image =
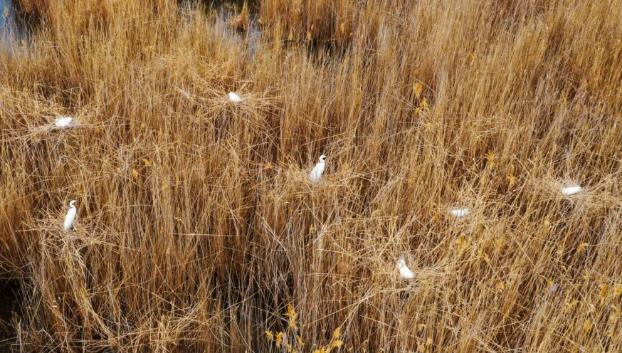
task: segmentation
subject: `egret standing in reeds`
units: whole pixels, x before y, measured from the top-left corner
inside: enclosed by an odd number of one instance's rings
[[[314,183],[318,183],[320,180],[324,172],[325,168],[325,162],[327,157],[323,154],[319,157],[319,161],[314,167],[310,173],[309,176],[310,181]]]
[[[57,117],[56,117],[53,124],[55,128],[62,129],[70,128],[74,126],[75,125],[74,120],[74,118],[69,116],[59,116]]]
[[[76,200],[72,200],[69,204],[69,209],[65,217],[64,223],[63,226],[64,231],[68,232],[69,231],[73,229],[73,225],[77,214],[77,210],[75,206]]]
[[[572,185],[564,187],[561,188],[561,192],[563,195],[570,196],[578,193],[582,191],[584,189],[579,185]]]
[[[472,211],[468,208],[464,207],[459,207],[461,208],[454,208],[450,209],[449,213],[454,217],[458,218],[462,218],[468,216],[471,212]]]
[[[237,93],[233,92],[229,92],[227,95],[230,102],[237,103],[235,104],[242,102],[242,99]]]
[[[401,278],[405,280],[411,280],[415,278],[415,274],[406,264],[404,256],[400,256],[397,261],[396,263],[396,267],[398,268],[400,275]]]

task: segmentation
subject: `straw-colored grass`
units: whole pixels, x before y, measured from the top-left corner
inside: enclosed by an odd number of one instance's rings
[[[19,281],[19,310],[11,321],[17,352],[279,352],[276,334],[294,351],[462,353],[481,352],[622,352],[622,87],[622,1],[528,1],[262,0],[244,7],[243,22],[258,21],[261,37],[233,29],[206,7],[174,1],[22,0],[24,9],[40,14],[30,39],[0,53],[0,263],[5,275]],[[63,233],[61,223],[70,199],[79,201],[75,232]],[[322,153],[328,155],[326,174],[319,185],[308,182],[307,173]],[[44,128],[58,115],[73,115],[80,126],[64,130]],[[401,281],[394,263],[401,254],[417,276],[412,282]],[[585,191],[571,196],[561,195],[560,187],[579,183]],[[470,215],[457,219],[448,213],[451,207],[470,207]],[[227,101],[227,92],[235,91],[244,99],[238,105]]]

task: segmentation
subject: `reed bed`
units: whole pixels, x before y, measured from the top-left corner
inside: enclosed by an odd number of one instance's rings
[[[18,309],[5,324],[12,328],[12,350],[23,352],[337,352],[622,352],[622,194],[622,1],[528,1],[266,0],[229,6],[242,17],[222,18],[206,4],[171,1],[22,0],[22,10],[37,14],[29,39],[0,52],[0,266],[4,276],[18,282]],[[318,185],[308,182],[308,172],[321,154],[328,155],[326,173]],[[64,233],[61,224],[70,199],[79,207],[75,230]],[[73,116],[80,125],[66,129],[40,129],[62,116]],[[394,263],[402,255],[416,276],[411,282],[400,279]],[[564,196],[559,188],[576,183],[584,187],[580,193]],[[451,207],[468,207],[471,213],[459,219],[450,214]],[[240,22],[256,21],[261,36],[253,36]],[[242,102],[229,102],[227,92],[237,92]]]

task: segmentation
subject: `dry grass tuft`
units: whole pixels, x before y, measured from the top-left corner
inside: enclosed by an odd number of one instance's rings
[[[291,351],[422,352],[622,352],[622,249],[620,239],[622,228],[622,1],[350,1],[264,0],[240,7],[229,21],[204,8],[172,1],[21,1],[22,8],[42,15],[29,40],[0,55],[0,268],[20,283],[19,312],[11,322],[20,351],[227,352]],[[61,227],[68,200],[78,199],[76,230],[68,235]],[[307,174],[322,152],[328,156],[326,173],[320,184],[309,183]],[[81,128],[42,130],[58,114],[78,117]],[[417,276],[411,283],[400,280],[394,263],[402,254]],[[472,211],[462,219],[450,216],[451,207],[468,207]],[[577,183],[585,189],[567,197],[559,188]],[[256,18],[261,24],[261,36],[251,35],[249,27]],[[289,335],[287,345],[275,345],[278,332]],[[243,101],[234,105],[226,96],[233,90]]]

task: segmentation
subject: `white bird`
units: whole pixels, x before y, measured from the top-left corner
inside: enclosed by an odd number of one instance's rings
[[[570,185],[572,186],[567,186],[562,188],[561,191],[562,194],[568,196],[576,194],[582,191],[583,189],[581,186],[577,185]]]
[[[409,269],[405,262],[405,260],[404,256],[400,256],[397,261],[396,265],[400,273],[401,278],[406,280],[410,280],[415,278],[415,274],[413,271]]]
[[[75,205],[76,201],[72,200],[69,204],[69,209],[65,217],[64,223],[63,226],[64,231],[69,231],[73,228],[73,224],[76,217],[77,211]]]
[[[325,162],[327,157],[326,156],[322,154],[319,158],[319,162],[316,164],[312,170],[309,175],[309,180],[310,178],[311,182],[315,183],[319,182],[322,176],[325,169]]]
[[[227,95],[229,100],[234,103],[239,103],[243,100],[242,99],[239,95],[234,92],[229,92]]]
[[[453,216],[457,218],[462,218],[468,216],[471,212],[472,211],[468,208],[454,208],[450,210],[450,214]]]
[[[73,124],[73,117],[67,116],[60,116],[54,119],[54,126],[58,128],[68,128],[72,126]]]

